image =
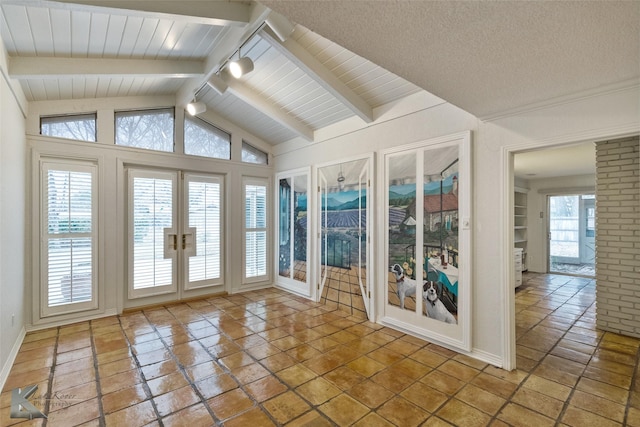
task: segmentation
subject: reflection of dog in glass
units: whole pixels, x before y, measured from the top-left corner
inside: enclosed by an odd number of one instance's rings
[[[414,296],[416,293],[416,289],[417,285],[415,280],[405,276],[403,268],[398,264],[394,264],[390,270],[394,275],[396,280],[396,292],[399,298],[400,302],[400,308],[404,309],[404,301],[406,297]]]
[[[428,281],[423,284],[423,301],[428,317],[448,323],[453,324],[457,324],[455,317],[450,313],[439,298],[436,282],[432,281]]]

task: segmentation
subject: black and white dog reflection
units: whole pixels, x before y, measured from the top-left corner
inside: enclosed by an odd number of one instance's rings
[[[449,312],[439,297],[436,282],[432,281],[426,281],[423,285],[423,302],[428,317],[451,324],[457,324],[455,317]]]
[[[398,264],[394,264],[389,270],[394,274],[396,282],[396,292],[398,296],[399,300],[400,308],[404,309],[404,303],[406,297],[414,296],[416,292],[417,285],[415,280],[405,276],[403,268]]]

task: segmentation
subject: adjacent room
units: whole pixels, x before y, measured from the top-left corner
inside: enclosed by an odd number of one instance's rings
[[[0,425],[200,426],[289,425],[640,425],[636,368],[640,345],[640,230],[640,2],[215,1],[0,0]]]

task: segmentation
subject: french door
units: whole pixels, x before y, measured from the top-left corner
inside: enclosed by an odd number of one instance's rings
[[[320,223],[319,234],[320,276],[318,298],[330,302],[345,304],[348,300],[352,312],[363,311],[370,319],[370,292],[367,281],[369,264],[368,259],[370,253],[368,246],[369,239],[368,214],[368,199],[370,162],[364,159],[323,167],[318,170],[319,203],[318,201]],[[349,292],[349,297],[340,294]],[[324,290],[327,285],[330,290]]]
[[[128,295],[130,299],[173,293],[179,298],[189,291],[223,284],[222,253],[223,231],[222,223],[223,177],[214,175],[189,173],[176,171],[139,169],[129,168],[128,174]]]

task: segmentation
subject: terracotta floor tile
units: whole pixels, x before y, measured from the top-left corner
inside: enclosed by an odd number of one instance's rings
[[[394,425],[379,415],[375,413],[371,412],[352,426],[357,427],[393,427]]]
[[[336,387],[322,377],[318,377],[294,389],[297,393],[313,405],[319,405],[341,393],[341,390]]]
[[[329,420],[321,413],[315,410],[312,410],[286,424],[286,427],[326,427],[332,427],[336,425]]]
[[[555,421],[521,406],[513,403],[508,403],[498,415],[497,418],[515,427],[527,427],[535,425],[537,427],[550,427],[555,425]]]
[[[624,422],[625,410],[625,406],[597,396],[577,390],[576,389],[571,397],[570,404],[571,405],[584,410],[597,413],[599,415],[620,423]]]
[[[92,399],[48,414],[47,425],[54,426],[75,426],[90,421],[99,417],[99,405],[97,399]]]
[[[179,389],[169,392],[154,398],[154,399],[158,414],[162,417],[178,411],[188,406],[190,406],[201,400],[199,398],[193,390],[191,386],[188,385]]]
[[[231,374],[235,377],[240,384],[246,384],[269,375],[270,373],[267,369],[256,363],[244,366],[231,370]]]
[[[174,373],[159,377],[146,382],[153,397],[154,396],[158,396],[165,393],[184,387],[188,384],[186,380],[181,372],[174,372]]]
[[[397,396],[388,401],[377,410],[377,414],[396,425],[401,426],[415,426],[419,425],[428,418],[430,414],[402,397]]]
[[[420,382],[438,390],[451,396],[458,392],[465,384],[465,383],[455,378],[435,370],[434,370],[423,377]],[[486,388],[481,385],[478,386],[485,389],[490,388],[490,384]]]
[[[481,389],[471,384],[468,384],[454,396],[460,401],[478,409],[492,416],[496,414],[504,404],[506,400],[496,395]]]
[[[194,383],[204,398],[208,399],[238,387],[237,383],[229,374],[219,374],[221,375],[212,376],[196,382]]]
[[[559,416],[564,406],[564,402],[553,398],[546,395],[525,387],[518,389],[511,401],[548,417],[555,419]]]
[[[203,404],[199,404],[183,409],[180,411],[162,419],[163,425],[166,427],[182,427],[186,426],[191,427],[210,427],[215,425],[215,421]]]
[[[368,408],[345,394],[340,394],[340,395],[320,406],[318,409],[334,422],[339,425],[349,425],[355,422],[364,416],[369,410]]]
[[[595,287],[591,279],[529,273],[516,295],[517,370],[509,372],[395,330],[367,322],[364,318],[272,289],[193,301],[27,334],[0,397],[0,425],[42,426],[43,420],[10,420],[11,387],[38,384],[38,394],[32,402],[45,408],[51,380],[53,394],[63,390],[68,401],[49,400],[50,425],[84,425],[211,426],[224,420],[225,426],[299,425],[388,425],[461,426],[488,425],[499,427],[525,425],[591,426],[624,425],[640,427],[640,390],[632,389],[640,340],[595,330]],[[351,293],[350,275],[331,271]],[[102,397],[103,414],[99,414],[98,396]]]
[[[278,372],[276,374],[283,382],[287,384],[291,387],[296,387],[308,381],[317,376],[317,374],[304,366],[300,365],[294,365],[290,367]]]
[[[630,427],[640,427],[640,409],[634,408],[632,407],[628,409],[628,411],[626,420],[626,424]]]
[[[563,423],[570,426],[581,427],[617,427],[622,426],[622,424],[608,419],[594,413],[583,410],[572,406],[568,406],[562,418]]]
[[[556,399],[564,401],[568,398],[571,392],[571,388],[535,375],[532,375],[524,382],[523,387],[528,388]]]
[[[111,393],[102,396],[102,402],[104,413],[107,414],[136,404],[148,399],[147,393],[142,385],[140,384]]]
[[[243,413],[233,418],[229,419],[224,423],[225,427],[244,427],[248,426],[259,427],[263,427],[276,426],[273,422],[263,411],[258,408],[254,408]]]
[[[289,392],[282,394],[263,403],[264,407],[279,424],[284,424],[296,418],[310,409],[310,406],[296,394],[290,391]]]
[[[261,364],[269,370],[273,372],[277,372],[294,365],[296,361],[286,353],[278,353],[271,356],[265,358],[260,361]]]
[[[491,392],[492,393],[504,398],[508,398],[516,389],[517,385],[511,382],[503,380],[483,372],[473,378],[472,383],[480,388]]]
[[[341,366],[323,375],[323,377],[329,381],[341,390],[345,390],[349,389],[365,380],[367,378],[345,366]]]
[[[262,402],[284,392],[288,389],[286,385],[282,383],[279,379],[272,375],[260,379],[245,386],[245,390],[258,402]]]
[[[207,400],[207,403],[217,417],[222,420],[232,417],[254,406],[253,400],[240,388],[237,388]]]
[[[464,403],[456,399],[451,399],[441,408],[436,413],[439,417],[455,425],[463,426],[467,427],[484,426],[489,423],[490,418],[487,414]]]
[[[575,389],[598,396],[620,404],[625,405],[627,401],[629,394],[627,390],[604,383],[586,378],[582,377]]]

